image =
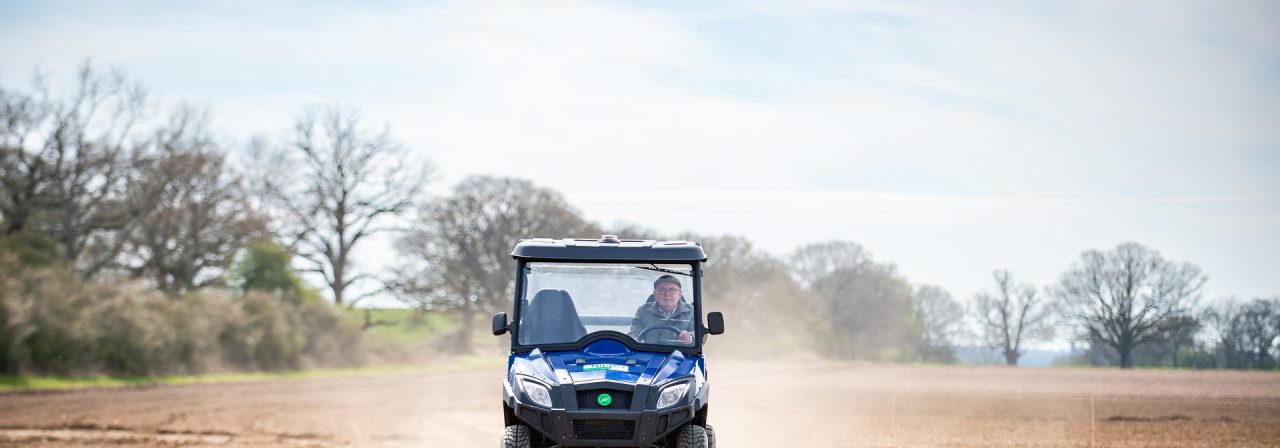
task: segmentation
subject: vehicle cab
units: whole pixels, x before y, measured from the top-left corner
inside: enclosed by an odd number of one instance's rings
[[[682,241],[622,240],[608,234],[600,240],[568,239],[526,239],[515,245],[512,255],[517,262],[512,320],[503,311],[493,316],[493,334],[511,333],[511,350],[503,392],[505,424],[504,446],[697,447],[714,446],[714,433],[707,424],[709,382],[702,352],[706,336],[724,331],[721,313],[710,313],[704,323],[701,286],[702,264],[708,258],[697,243]]]

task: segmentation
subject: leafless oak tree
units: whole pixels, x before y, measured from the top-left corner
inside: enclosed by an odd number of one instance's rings
[[[1108,253],[1092,250],[1083,253],[1080,260],[1064,273],[1054,292],[1066,317],[1076,322],[1095,339],[1116,350],[1122,368],[1131,368],[1133,348],[1157,338],[1160,323],[1173,316],[1186,314],[1198,299],[1206,278],[1198,267],[1189,263],[1176,263],[1166,260],[1155,251],[1135,243],[1124,243]]]
[[[676,240],[694,241],[699,242],[706,252],[715,256],[709,259],[705,266],[709,274],[703,282],[705,289],[729,289],[743,282],[761,283],[770,281],[775,277],[788,275],[787,268],[784,264],[772,256],[759,249],[749,240],[743,237],[730,235],[716,236],[702,236],[690,233],[676,235]],[[725,298],[731,301],[735,298]]]
[[[797,249],[790,257],[793,276],[817,299],[813,309],[830,333],[830,337],[822,338],[826,346],[822,349],[830,356],[845,359],[907,360],[913,358],[912,351],[917,334],[912,325],[910,302],[912,291],[907,281],[898,275],[894,266],[874,263],[866,252],[857,243],[835,241],[808,245]]]
[[[1280,334],[1280,298],[1266,299],[1258,298],[1247,302],[1241,302],[1235,299],[1229,299],[1206,309],[1202,317],[1212,332],[1215,345],[1217,367],[1270,369],[1276,366],[1276,356],[1273,354]]]
[[[34,213],[43,206],[41,194],[45,191],[48,176],[44,157],[39,157],[40,151],[28,146],[39,145],[39,132],[50,114],[48,102],[28,94],[0,88],[0,145],[0,219],[3,223],[3,235],[10,235],[23,231]]]
[[[801,286],[809,287],[819,280],[834,271],[843,269],[851,270],[866,266],[871,263],[871,254],[860,245],[856,243],[844,241],[828,241],[809,244],[796,249],[789,257],[789,267],[793,276]]]
[[[1238,318],[1239,312],[1239,305],[1236,299],[1232,298],[1210,306],[1203,310],[1200,318],[1210,333],[1214,344],[1215,366],[1221,368],[1243,368],[1247,366],[1247,343],[1245,338],[1242,320]]]
[[[298,117],[284,151],[267,151],[260,160],[271,169],[261,172],[256,183],[261,190],[278,239],[286,244],[292,252],[311,265],[306,271],[321,274],[337,305],[352,305],[368,295],[349,298],[347,292],[351,285],[370,278],[372,274],[359,271],[354,262],[355,248],[373,234],[387,230],[386,218],[402,214],[419,201],[433,169],[428,162],[410,163],[405,148],[392,137],[388,129],[374,130],[366,127],[357,111],[335,106],[310,109]]]
[[[424,308],[459,311],[462,325],[452,348],[461,351],[470,350],[475,318],[479,314],[510,307],[513,296],[514,263],[509,253],[518,239],[536,237],[586,237],[600,232],[588,222],[555,191],[538,187],[526,180],[472,175],[455,186],[451,194],[422,209],[409,232],[399,240],[397,246],[404,260],[392,289],[401,297]]]
[[[710,257],[703,267],[701,287],[704,312],[722,311],[732,327],[733,338],[707,340],[721,353],[737,353],[746,355],[766,350],[794,352],[800,350],[812,350],[815,345],[815,332],[809,330],[821,325],[817,313],[810,312],[817,302],[812,294],[807,293],[792,279],[785,263],[757,247],[749,240],[741,236],[725,235],[701,235],[687,233],[678,235],[673,239],[698,242]]]
[[[1170,355],[1173,368],[1180,367],[1180,354],[1183,348],[1193,346],[1197,335],[1202,327],[1200,320],[1190,315],[1174,315],[1157,324],[1158,334],[1156,341],[1166,346]]]
[[[1049,325],[1050,309],[1044,297],[1037,294],[1035,288],[1030,285],[1016,283],[1008,271],[999,270],[992,273],[997,287],[995,292],[982,292],[975,296],[973,312],[981,329],[984,342],[990,347],[999,350],[1006,360],[1007,365],[1016,366],[1019,358],[1023,352],[1023,343],[1030,340],[1045,339],[1051,336],[1051,329]]]
[[[38,75],[35,84],[35,96],[3,91],[3,137],[0,141],[0,211],[5,221],[4,232],[9,235],[21,231],[34,223],[57,242],[60,250],[84,275],[91,276],[115,262],[141,210],[132,206],[139,202],[126,200],[125,188],[141,143],[135,139],[134,128],[143,117],[146,101],[146,94],[119,72],[99,72],[86,63],[78,73],[76,90],[67,98],[55,98]]]
[[[965,310],[948,292],[937,286],[925,285],[916,288],[911,297],[911,307],[920,326],[919,339],[916,350],[918,359],[922,361],[936,361],[949,362],[954,360],[954,345],[964,330],[964,320]]]
[[[1264,299],[1258,298],[1242,306],[1238,316],[1245,335],[1245,346],[1251,366],[1260,369],[1273,369],[1276,365],[1276,358],[1273,352],[1276,346],[1277,338],[1280,338],[1280,299]]]
[[[154,155],[138,167],[138,177],[130,190],[138,192],[131,199],[150,202],[131,237],[126,259],[135,275],[152,279],[161,291],[176,294],[217,282],[238,249],[250,241],[263,236],[265,229],[247,201],[238,177],[225,168],[225,157],[206,130],[207,113],[189,106],[177,108],[168,125],[156,132]]]

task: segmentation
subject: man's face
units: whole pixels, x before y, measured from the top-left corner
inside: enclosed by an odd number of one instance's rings
[[[657,304],[663,309],[668,311],[675,308],[681,294],[681,290],[679,286],[668,282],[664,282],[659,284],[655,287],[654,294]]]

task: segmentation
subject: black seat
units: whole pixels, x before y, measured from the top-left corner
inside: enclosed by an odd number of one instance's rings
[[[574,303],[566,291],[560,290],[546,289],[538,292],[529,302],[527,309],[523,314],[520,330],[522,344],[568,343],[574,342],[586,335],[586,331],[576,310]]]

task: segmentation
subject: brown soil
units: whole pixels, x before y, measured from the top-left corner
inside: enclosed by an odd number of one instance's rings
[[[959,446],[1256,447],[1280,446],[1280,374],[1252,372],[1123,371],[1094,369],[1026,369],[843,364],[811,362],[766,365],[713,360],[711,374],[713,404],[711,419],[722,447],[770,446],[871,447]],[[423,375],[304,380],[222,385],[173,386],[138,389],[0,395],[0,447],[22,446],[66,447],[171,446],[212,447],[448,446],[493,447],[501,437],[500,368]]]

